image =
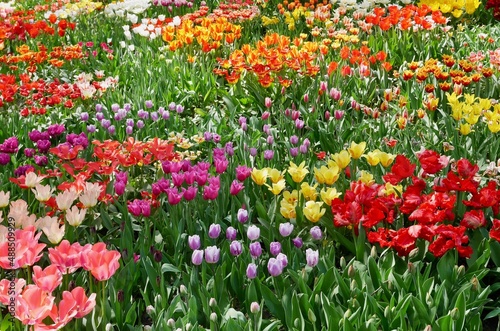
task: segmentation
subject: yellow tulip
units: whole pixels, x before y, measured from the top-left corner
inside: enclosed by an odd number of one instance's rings
[[[331,156],[332,158],[338,166],[339,167],[342,169],[346,168],[349,164],[351,160],[351,157],[347,150],[342,150],[341,152],[334,154]]]
[[[371,166],[375,166],[380,163],[380,159],[379,155],[381,151],[377,149],[376,150],[366,153],[368,154],[363,155],[367,161]]]
[[[302,181],[309,172],[309,171],[305,166],[305,161],[304,161],[298,166],[290,160],[290,167],[288,168],[288,172],[291,176],[293,181],[297,183],[302,182]]]
[[[359,180],[363,183],[367,185],[371,185],[375,182],[372,174],[363,170],[360,172],[360,176]]]
[[[280,172],[279,170],[272,168],[268,168],[268,177],[271,179],[272,183],[277,183],[281,180],[284,179],[284,172]]]
[[[380,160],[380,164],[381,163],[383,167],[387,167],[391,165],[394,160],[396,156],[392,154],[384,152],[380,152],[379,156]]]
[[[305,199],[315,201],[317,196],[316,188],[318,184],[313,185],[315,186],[311,186],[306,182],[305,182],[301,184],[301,192]]]
[[[298,192],[297,190],[293,190],[292,192],[287,191],[283,192],[283,199],[287,202],[291,204],[296,204],[296,203],[298,200]]]
[[[340,192],[336,192],[338,191],[334,188],[331,187],[327,189],[322,189],[320,193],[321,199],[329,206],[331,206],[331,202],[336,198],[338,198],[341,194]]]
[[[272,186],[265,184],[265,186],[267,186],[269,190],[270,191],[275,195],[277,195],[281,193],[285,187],[286,183],[284,178],[276,183],[272,183]]]
[[[400,195],[403,190],[403,189],[402,185],[392,185],[392,184],[388,182],[385,184],[385,188],[383,191],[386,196],[393,194]]]
[[[268,176],[268,172],[267,169],[259,169],[253,168],[251,175],[252,180],[258,185],[260,186],[264,184],[266,181]]]
[[[332,162],[332,167],[328,167],[322,166],[320,169],[316,168],[314,169],[315,175],[315,177],[319,184],[323,184],[332,185],[337,181],[339,177],[339,173],[340,169],[339,168],[336,164]]]
[[[351,142],[351,144],[348,150],[350,154],[353,159],[359,159],[363,154],[366,148],[366,142],[362,142],[358,144],[354,142]]]
[[[459,131],[464,136],[469,134],[474,130],[471,130],[471,125],[468,123],[462,123],[464,124],[460,124]]]
[[[295,205],[293,204],[288,203],[286,200],[282,200],[280,204],[280,212],[283,217],[287,219],[291,219],[296,218],[296,214]]]
[[[314,222],[318,222],[321,217],[325,214],[326,210],[325,208],[320,208],[323,204],[323,202],[308,201],[303,209],[303,213],[304,215],[309,221]]]

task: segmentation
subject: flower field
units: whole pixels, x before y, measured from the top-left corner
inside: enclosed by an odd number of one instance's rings
[[[14,0],[0,4],[0,330],[25,330],[499,330],[500,326],[500,54],[500,3],[496,0],[432,0],[391,2],[383,0],[231,0],[209,1],[175,0],[124,0],[119,2],[80,0]]]

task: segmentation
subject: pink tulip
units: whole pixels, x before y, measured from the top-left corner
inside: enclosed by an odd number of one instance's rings
[[[90,271],[95,278],[100,281],[108,280],[116,271],[120,267],[119,260],[121,256],[118,251],[108,251],[105,244],[101,242],[94,244],[94,246],[83,257],[84,262],[83,265],[84,269]]]
[[[88,244],[82,247],[78,242],[71,245],[68,240],[63,240],[57,247],[48,249],[49,253],[49,258],[52,264],[56,265],[62,274],[66,274],[75,272],[78,268],[82,267],[82,255],[84,255],[92,248],[92,244]]]
[[[24,290],[16,299],[16,318],[20,320],[25,325],[33,325],[41,323],[49,314],[52,310],[55,298],[48,293],[37,286],[29,284]]]
[[[11,299],[16,297],[21,293],[23,289],[26,284],[26,282],[24,279],[20,278],[21,279],[15,279],[14,282],[15,283],[14,290],[14,294],[8,292],[13,291],[10,287],[11,280],[7,279],[2,279],[0,282],[0,303],[4,305],[5,306],[9,306],[9,303]]]
[[[15,257],[14,261],[9,260],[9,241],[0,242],[0,267],[4,269],[18,269],[27,266],[31,266],[40,260],[42,256],[42,251],[46,245],[37,243],[42,233],[41,231],[37,234],[34,226],[29,226],[24,229],[15,229]],[[13,261],[13,267],[11,264]]]
[[[37,265],[33,267],[33,280],[36,285],[43,290],[49,293],[53,292],[62,282],[62,274],[57,265],[52,264],[44,269]]]

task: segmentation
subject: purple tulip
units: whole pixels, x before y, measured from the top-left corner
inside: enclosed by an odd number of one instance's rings
[[[292,243],[293,243],[295,247],[300,248],[303,246],[303,242],[301,238],[299,237],[295,237],[297,238],[292,239]]]
[[[310,233],[313,239],[317,240],[321,240],[322,238],[322,232],[319,226],[315,226],[310,229]]]
[[[211,224],[209,228],[208,234],[210,238],[214,239],[218,238],[221,232],[221,226],[218,224]]]
[[[202,261],[203,263],[203,259],[204,251],[202,250],[194,250],[192,254],[192,263],[195,265],[201,265]]]
[[[260,242],[254,242],[249,245],[250,250],[250,253],[252,257],[256,259],[257,258],[262,254],[262,248]]]
[[[271,276],[275,277],[281,275],[283,268],[282,263],[275,258],[270,258],[267,266],[269,272]]]
[[[190,249],[194,250],[198,250],[201,246],[201,241],[199,235],[196,235],[196,234],[192,236],[188,236],[188,244],[190,248]]]
[[[216,263],[219,261],[220,255],[220,249],[215,246],[210,246],[205,249],[205,258],[206,262],[211,264]]]
[[[239,256],[242,252],[242,244],[238,241],[235,240],[231,242],[230,247],[230,253],[234,256]]]
[[[257,265],[253,263],[250,263],[247,268],[246,270],[246,274],[249,279],[254,279],[257,275]]]
[[[231,226],[226,229],[226,238],[231,241],[233,241],[235,240],[237,235],[237,230],[233,227]]]
[[[288,264],[288,260],[286,255],[282,253],[279,253],[276,258],[276,259],[282,263],[282,267],[285,268]]]
[[[318,264],[319,258],[319,253],[317,250],[313,250],[309,248],[306,251],[306,261],[308,266],[310,267],[314,267]]]
[[[241,223],[245,223],[248,219],[248,211],[245,209],[241,208],[238,210],[237,217],[238,221]]]
[[[293,224],[292,224],[288,222],[286,223],[281,223],[279,226],[279,231],[282,236],[285,237],[289,236],[292,232],[294,228]]]
[[[271,242],[270,245],[270,253],[275,256],[279,254],[281,251],[281,244],[278,242]]]
[[[248,240],[249,239],[253,241],[256,240],[260,237],[260,228],[254,225],[252,225],[248,228],[247,233]]]

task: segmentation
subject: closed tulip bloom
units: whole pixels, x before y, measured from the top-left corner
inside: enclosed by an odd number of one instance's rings
[[[253,168],[251,175],[252,180],[258,185],[260,186],[264,184],[266,181],[268,176],[268,172],[267,169],[259,169]]]
[[[188,236],[188,244],[190,248],[190,249],[194,250],[198,250],[201,246],[201,241],[199,235],[196,235],[196,234],[192,236]]]
[[[10,191],[6,192],[2,191],[0,191],[0,208],[3,208],[9,205],[10,193]]]
[[[293,243],[295,247],[300,248],[303,246],[303,242],[301,238],[299,237],[295,237],[297,238],[292,239],[292,243]]]
[[[232,195],[236,195],[244,189],[244,185],[239,181],[235,179],[231,184],[230,189],[230,194]]]
[[[245,223],[248,219],[248,211],[246,209],[242,208],[240,208],[237,213],[237,218],[240,223]]]
[[[321,240],[323,235],[320,227],[319,226],[315,226],[310,229],[310,231],[311,237],[316,240]]]
[[[320,208],[323,204],[323,202],[307,201],[304,208],[303,209],[303,213],[304,215],[309,221],[314,222],[318,222],[321,217],[325,214],[326,210],[325,208]]]
[[[353,159],[359,159],[363,154],[366,148],[366,142],[362,142],[358,144],[354,142],[351,142],[351,144],[348,150],[350,154]]]
[[[251,256],[256,259],[257,258],[262,254],[262,248],[260,242],[252,242],[249,247]]]
[[[319,258],[319,253],[317,250],[313,250],[309,248],[306,251],[306,261],[308,266],[310,267],[314,267],[318,264]]]
[[[230,253],[234,256],[239,256],[242,252],[242,244],[238,241],[234,240],[236,241],[232,241],[230,245]]]
[[[216,246],[210,246],[205,249],[205,260],[206,262],[211,264],[216,263],[219,261],[220,255],[220,249]]]
[[[260,228],[254,225],[252,225],[248,228],[247,233],[248,240],[249,239],[253,241],[256,240],[260,237]]]
[[[275,277],[281,275],[283,268],[282,263],[275,258],[270,258],[267,266],[269,272],[271,276]]]
[[[246,274],[249,279],[254,279],[257,275],[257,265],[253,263],[251,263],[247,266],[246,273]]]
[[[282,263],[282,267],[285,268],[288,264],[288,260],[286,255],[282,253],[279,253],[276,258],[276,259]]]
[[[288,222],[286,223],[281,223],[279,226],[279,231],[282,236],[285,237],[289,236],[292,232],[294,228],[294,225]]]
[[[38,228],[42,230],[45,235],[46,235],[48,240],[53,244],[57,244],[63,239],[65,232],[65,226],[64,224],[61,226],[57,218],[53,217],[46,216],[46,217],[39,219],[36,223]]]
[[[231,226],[226,229],[226,239],[230,240],[231,241],[235,240],[237,235],[237,230],[233,227]]]
[[[209,232],[208,233],[210,238],[215,239],[219,237],[221,230],[221,226],[218,224],[211,224],[209,228]]]
[[[331,156],[337,165],[339,167],[342,169],[346,168],[349,164],[351,160],[351,156],[348,151],[344,150],[341,151],[341,152],[334,154]]]
[[[275,256],[281,253],[281,248],[282,248],[280,243],[278,242],[271,242],[270,245],[270,253]]]
[[[191,259],[193,264],[196,265],[201,265],[203,261],[204,251],[202,250],[194,250],[192,254],[192,259]]]

